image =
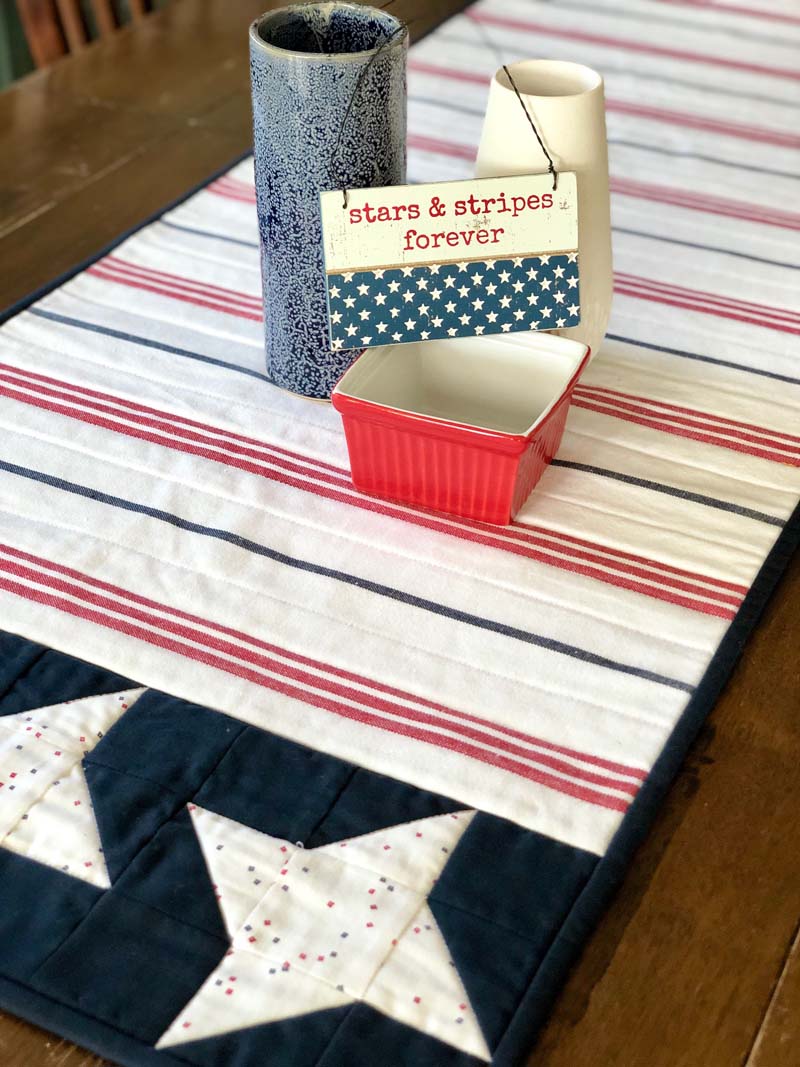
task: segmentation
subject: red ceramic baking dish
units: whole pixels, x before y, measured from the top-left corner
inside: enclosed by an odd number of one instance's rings
[[[343,418],[354,486],[365,493],[496,524],[508,524],[526,500],[560,445],[572,391],[590,356],[586,345],[543,332],[502,336],[433,341],[369,348],[338,381],[331,400]]]

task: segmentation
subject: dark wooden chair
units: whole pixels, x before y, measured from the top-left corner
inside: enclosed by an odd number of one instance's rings
[[[33,60],[37,67],[42,67],[68,52],[76,51],[86,46],[90,39],[80,0],[16,0],[18,12]],[[88,6],[91,10],[98,34],[103,38],[114,32],[120,24],[113,0],[89,0]],[[149,8],[149,0],[128,0],[128,7],[134,20],[144,18]]]

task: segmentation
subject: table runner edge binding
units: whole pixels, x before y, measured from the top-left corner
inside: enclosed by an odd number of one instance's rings
[[[731,677],[751,635],[755,629],[800,545],[800,507],[798,503],[766,558],[702,677],[605,852],[572,906],[534,975],[493,1057],[493,1067],[517,1067],[530,1052],[571,969],[585,948],[588,937],[595,929],[618,889],[639,847],[649,834],[656,816],[684,762],[686,755]]]

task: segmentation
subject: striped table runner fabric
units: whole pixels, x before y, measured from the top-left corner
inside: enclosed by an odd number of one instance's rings
[[[409,59],[409,181],[460,179],[471,176],[489,81],[499,61],[539,55],[587,63],[606,77],[617,293],[607,339],[577,388],[561,450],[514,524],[504,529],[369,498],[353,490],[339,415],[272,387],[265,374],[252,161],[246,159],[5,323],[0,331],[0,621],[4,628],[307,745],[602,857],[696,692],[745,598],[797,506],[800,483],[798,230],[800,226],[800,15],[784,0],[760,6],[671,0],[481,0],[412,48]]]

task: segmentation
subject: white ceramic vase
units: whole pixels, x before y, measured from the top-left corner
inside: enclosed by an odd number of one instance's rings
[[[558,171],[571,171],[577,174],[581,321],[578,326],[554,332],[587,344],[595,356],[605,333],[611,306],[613,286],[607,152],[603,81],[599,74],[586,66],[560,61],[530,60],[508,65],[514,82]],[[502,67],[493,77],[476,165],[477,177],[546,173],[549,166],[506,74]]]

